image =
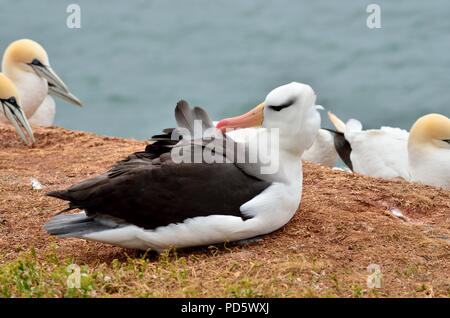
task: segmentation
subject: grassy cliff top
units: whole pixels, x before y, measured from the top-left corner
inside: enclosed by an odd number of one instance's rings
[[[266,236],[260,241],[244,246],[225,244],[166,253],[159,255],[128,250],[103,244],[76,239],[60,239],[48,236],[41,226],[54,214],[65,207],[63,202],[44,196],[44,192],[66,187],[85,178],[101,173],[115,162],[130,153],[144,148],[145,142],[108,137],[57,128],[35,128],[37,145],[31,149],[21,144],[12,129],[0,127],[0,296],[32,297],[129,296],[174,297],[366,297],[400,296],[405,297],[450,296],[450,192],[426,186],[399,181],[387,181],[333,170],[309,163],[304,163],[304,182],[302,203],[294,218],[284,228]],[[71,264],[77,264],[81,273],[81,288],[68,288],[67,280],[76,267],[67,268]],[[381,288],[368,288],[367,281],[371,268],[381,268]],[[41,190],[32,190],[30,178],[36,178],[46,187]]]

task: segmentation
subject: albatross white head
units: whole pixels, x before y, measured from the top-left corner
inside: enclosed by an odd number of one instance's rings
[[[242,128],[262,126],[257,132],[258,136],[266,133],[272,135],[271,131],[280,138],[277,146],[279,156],[277,166],[273,173],[259,173],[250,165],[239,165],[239,167],[249,174],[271,183],[271,186],[260,195],[240,207],[242,213],[253,216],[258,215],[254,222],[260,221],[260,231],[268,233],[284,225],[290,220],[297,210],[301,200],[303,175],[301,159],[302,153],[313,144],[320,127],[320,115],[315,106],[316,96],[313,90],[309,85],[294,82],[280,87],[273,90],[266,96],[265,101],[247,113],[237,117],[225,119],[219,122],[216,127],[224,131],[230,128]],[[270,141],[271,153],[274,147]],[[258,156],[260,155],[260,147],[257,148]],[[266,152],[265,146],[261,151]]]
[[[266,97],[265,101],[244,115],[221,120],[216,127],[224,131],[228,129],[235,129],[261,126],[268,129],[279,129],[280,137],[280,150],[287,152],[299,157],[301,156],[304,150],[310,147],[316,138],[317,132],[320,127],[320,115],[315,106],[316,96],[313,89],[309,85],[293,82],[292,83],[281,86],[271,91]]]
[[[414,181],[445,188],[450,190],[450,118],[439,114],[428,114],[418,119],[411,128],[408,144],[409,161]]]
[[[79,99],[69,92],[67,86],[59,77],[51,67],[48,56],[44,48],[36,42],[28,39],[23,39],[12,42],[7,48],[3,56],[2,67],[5,74],[14,82],[18,89],[22,98],[23,106],[27,116],[31,116],[34,112],[41,104],[47,95],[50,94],[57,96],[75,105],[81,106],[82,105]]]
[[[33,144],[35,140],[34,139],[33,133],[22,109],[20,105],[20,98],[17,90],[15,86],[9,78],[4,75],[5,74],[0,73],[0,103],[1,111],[10,122],[15,128],[17,132],[23,140],[23,141],[29,145]]]
[[[315,106],[316,96],[312,88],[308,85],[295,82],[281,86],[273,90],[266,96],[265,101],[247,113],[238,117],[223,119],[215,126],[223,131],[233,128],[242,128],[262,126],[265,131],[276,131],[279,135],[279,142],[278,146],[279,158],[279,172],[272,176],[272,180],[294,181],[290,179],[301,174],[301,165],[300,160],[303,152],[312,145],[317,135],[320,125],[320,115]]]

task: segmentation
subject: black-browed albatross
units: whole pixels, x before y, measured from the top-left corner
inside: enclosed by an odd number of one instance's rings
[[[292,218],[300,203],[302,188],[302,169],[300,157],[305,149],[312,145],[320,125],[320,116],[315,107],[315,93],[310,86],[294,82],[277,88],[268,94],[265,101],[247,114],[219,122],[217,127],[221,129],[262,125],[265,129],[258,134],[279,134],[279,168],[271,174],[262,174],[258,168],[262,163],[233,163],[228,160],[224,163],[175,163],[172,157],[173,150],[179,147],[205,147],[205,143],[194,138],[183,138],[174,146],[173,141],[167,139],[168,134],[158,136],[155,143],[148,146],[144,152],[138,152],[119,162],[108,172],[75,185],[65,190],[52,192],[48,195],[71,202],[68,209],[83,209],[79,214],[60,214],[52,218],[44,227],[50,234],[65,237],[75,237],[104,242],[128,248],[162,250],[172,248],[179,248],[242,240],[273,232],[284,225]],[[190,109],[185,102],[180,102],[175,110],[178,127],[192,129],[192,119],[201,119],[205,129],[213,124],[201,108]],[[266,150],[257,148],[258,153]],[[223,156],[229,158],[225,150]]]

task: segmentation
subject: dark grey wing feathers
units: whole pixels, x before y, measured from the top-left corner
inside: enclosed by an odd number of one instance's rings
[[[194,118],[197,120],[201,120],[203,130],[214,127],[212,120],[210,119],[208,114],[202,108],[198,107],[194,107],[193,111],[194,113]]]
[[[194,113],[187,102],[183,100],[180,100],[177,104],[175,110],[175,116],[177,124],[178,127],[185,128],[189,130],[192,133],[194,129]]]
[[[68,200],[73,205],[85,210],[89,216],[104,215],[115,217],[147,229],[151,229],[173,223],[179,223],[189,218],[214,214],[223,215],[230,215],[245,218],[240,211],[240,206],[260,193],[269,186],[267,182],[248,176],[233,164],[174,164],[170,162],[159,165],[135,163],[128,166],[123,173],[112,177],[103,175],[90,180],[88,184],[76,185],[66,190],[54,192],[49,195]]]
[[[120,161],[106,173],[79,183],[65,190],[49,192],[49,196],[69,201],[69,208],[84,209],[88,217],[105,216],[114,217],[147,229],[153,229],[159,226],[182,222],[189,218],[214,214],[221,215],[229,215],[246,218],[240,211],[240,206],[265,190],[271,184],[249,175],[232,163],[201,164],[193,163],[176,164],[172,162],[170,150],[174,147],[207,147],[207,142],[200,140],[172,140],[173,129],[166,129],[164,133],[155,137],[155,142],[147,146],[145,151],[135,153]],[[193,127],[188,121],[202,119],[204,129],[213,124],[206,113],[200,108],[191,109],[185,101],[179,101],[176,111],[178,126]],[[219,142],[225,141],[224,136],[220,133]]]
[[[85,213],[78,213],[80,214],[70,215],[66,214],[60,215],[55,216],[48,222],[44,225],[44,229],[50,234],[62,237],[68,236],[75,237],[80,237],[86,234],[112,229],[121,226],[120,224],[107,226],[96,221],[94,217],[90,217],[85,215]]]

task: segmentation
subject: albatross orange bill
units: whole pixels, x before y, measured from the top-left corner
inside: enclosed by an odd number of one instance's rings
[[[216,128],[220,129],[223,132],[228,129],[237,128],[235,129],[261,126],[264,118],[264,103],[261,103],[254,108],[248,112],[242,115],[234,117],[221,120],[217,123]]]

